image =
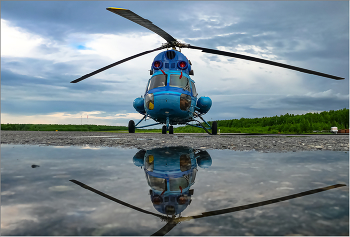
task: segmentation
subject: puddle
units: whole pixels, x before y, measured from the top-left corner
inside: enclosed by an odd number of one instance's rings
[[[160,139],[152,138],[138,138],[135,140],[158,140]]]
[[[261,153],[253,151],[243,152],[224,150],[195,150],[188,147],[166,148],[147,150],[102,147],[98,149],[87,149],[83,147],[64,147],[9,145],[1,145],[1,223],[2,235],[151,235],[155,233],[170,235],[302,235],[349,235],[349,196],[348,187],[341,187],[280,202],[272,203],[274,199],[304,192],[336,184],[348,184],[349,170],[348,154],[344,152],[320,151],[280,153]],[[248,208],[232,208],[254,203]],[[172,228],[162,232],[166,224]],[[227,213],[219,210],[228,209]],[[102,197],[100,191],[107,195]]]
[[[113,136],[77,136],[73,138],[90,138],[99,137],[104,138],[115,137]]]

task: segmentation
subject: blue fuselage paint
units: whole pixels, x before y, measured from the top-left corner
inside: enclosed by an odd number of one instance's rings
[[[151,69],[153,76],[149,79],[144,96],[145,99],[148,94],[153,94],[154,104],[152,105],[152,109],[148,108],[146,98],[144,101],[144,110],[138,107],[138,102],[141,102],[141,99],[135,99],[134,107],[139,113],[147,115],[157,122],[165,124],[168,117],[170,125],[185,124],[193,120],[197,102],[197,94],[194,87],[195,83],[190,77],[191,66],[189,60],[181,52],[173,50],[168,50],[160,53],[155,57],[152,63]],[[166,85],[164,85],[147,90],[151,80],[155,76],[163,74],[163,71],[167,77]],[[170,85],[170,75],[177,75],[185,80],[188,78],[188,84],[187,88],[177,87]],[[180,96],[183,94],[188,95],[191,100],[189,108],[186,110],[181,110],[180,105]],[[182,69],[181,65],[186,65]]]
[[[152,177],[158,179],[164,179],[166,183],[166,190],[161,190],[152,186],[152,182],[147,181],[152,190],[151,199],[155,196],[162,194],[163,202],[159,205],[154,205],[155,209],[161,213],[166,214],[165,207],[168,206],[173,206],[175,213],[173,214],[178,214],[185,210],[190,203],[191,197],[189,190],[194,183],[197,169],[197,164],[193,148],[186,147],[172,147],[170,148],[159,148],[147,150],[144,156],[144,172],[146,173],[146,177]],[[188,179],[187,185],[182,184],[182,192],[178,186],[171,185],[171,180],[180,179]],[[190,167],[185,168],[188,170],[181,170],[181,156],[186,156],[186,158],[190,160]],[[182,195],[189,197],[187,201],[181,205],[177,202],[177,198]],[[149,165],[147,157],[153,156],[152,164],[153,164],[152,170],[148,169]]]
[[[184,88],[170,86],[170,75],[181,75],[181,72],[170,70],[166,72],[167,76],[167,84],[163,87],[158,87],[145,92],[145,98],[147,94],[154,94],[154,108],[151,110],[147,108],[145,103],[145,110],[148,115],[157,122],[164,123],[166,122],[166,118],[168,117],[171,125],[184,124],[192,120],[195,107],[197,101],[197,97],[192,94],[192,83],[195,83],[186,73],[182,73],[183,77],[189,78],[189,90],[185,90]],[[180,98],[181,94],[185,94],[191,96],[191,104],[190,108],[186,111],[180,109]],[[156,72],[154,75],[162,74],[162,72]]]

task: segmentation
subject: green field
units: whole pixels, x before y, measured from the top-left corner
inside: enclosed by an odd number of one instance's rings
[[[62,131],[112,131],[110,130],[117,131],[125,131],[129,129],[125,126],[116,126],[94,125],[70,125],[50,124],[1,124],[1,130],[5,130],[26,131],[57,131],[55,130]]]
[[[309,113],[302,115],[287,114],[273,117],[253,118],[246,118],[227,120],[218,120],[218,129],[220,129],[220,133],[256,133],[275,134],[279,133],[286,134],[298,134],[319,132],[328,133],[331,127],[338,127],[338,129],[349,129],[349,109],[344,108],[340,110],[334,111],[332,110],[319,113]],[[1,124],[1,130],[30,131],[92,131],[115,132],[127,132],[128,128],[125,126],[90,125],[70,125],[48,124]],[[205,133],[203,129],[190,126],[183,126],[174,128],[174,133]],[[148,132],[161,133],[161,129],[136,129],[136,133],[143,133]],[[209,121],[210,125],[213,122]]]

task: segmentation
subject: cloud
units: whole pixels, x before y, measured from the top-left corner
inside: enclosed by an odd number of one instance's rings
[[[129,9],[149,20],[181,41],[198,46],[222,50],[266,59],[339,76],[345,77],[345,81],[336,81],[302,73],[249,61],[205,53],[191,49],[182,49],[183,53],[192,61],[197,89],[199,96],[210,96],[213,100],[213,107],[206,116],[217,119],[225,119],[234,117],[267,116],[283,112],[297,107],[296,103],[302,103],[297,113],[303,113],[313,109],[314,104],[318,109],[325,110],[337,103],[334,97],[322,106],[315,101],[311,103],[309,93],[321,93],[330,89],[341,97],[349,95],[349,21],[348,2],[238,2],[234,1],[217,4],[213,2],[182,2],[180,7],[177,2],[117,2],[119,6]],[[106,6],[110,6],[111,2],[43,2],[39,4],[35,2],[6,2],[2,3],[1,87],[2,113],[11,114],[18,117],[37,114],[44,115],[63,113],[75,114],[81,111],[102,111],[107,115],[136,113],[131,102],[137,97],[143,94],[148,79],[151,62],[158,52],[152,53],[121,64],[76,84],[70,84],[69,82],[95,70],[135,54],[158,47],[165,42],[161,37],[138,25],[106,10]],[[284,100],[277,95],[289,95]],[[338,102],[344,104],[344,99]]]
[[[23,121],[28,124],[87,124],[104,125],[123,126],[127,126],[127,121],[132,120],[140,120],[143,116],[138,113],[129,113],[121,114],[123,113],[113,114],[107,114],[101,111],[80,111],[80,112],[73,114],[61,112],[59,113],[43,114],[27,115],[23,115],[19,116],[6,113],[1,113],[1,119],[2,123],[7,123],[16,124],[23,123]]]
[[[259,101],[254,104],[251,108],[260,109],[272,109],[270,108],[279,109],[283,108],[298,109],[305,109],[312,108],[317,111],[322,109],[331,110],[336,110],[348,107],[349,101],[349,95],[343,95],[339,93],[335,93],[331,88],[329,90],[321,92],[317,92],[315,93],[309,92],[304,95],[288,95],[277,99],[275,98],[271,98]]]
[[[23,29],[19,27],[11,26],[8,20],[1,19],[1,57],[28,57],[34,54],[34,49],[39,46],[43,42],[43,38],[37,35],[30,33]]]

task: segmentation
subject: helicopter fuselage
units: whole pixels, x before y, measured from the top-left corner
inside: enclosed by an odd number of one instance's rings
[[[167,50],[157,55],[152,64],[151,72],[152,76],[149,80],[146,87],[144,98],[140,97],[135,99],[133,104],[135,109],[140,113],[147,116],[160,123],[172,125],[181,124],[185,124],[193,120],[196,113],[201,114],[208,112],[211,106],[211,99],[208,97],[202,97],[197,101],[197,93],[195,87],[195,82],[189,76],[194,73],[191,69],[191,63],[181,52],[174,50]]]
[[[197,96],[192,93],[190,86],[186,89],[179,87],[175,87],[170,85],[170,77],[179,77],[181,73],[172,71],[167,71],[167,79],[166,86],[162,87],[159,87],[146,91],[144,98],[145,98],[145,110],[148,115],[153,119],[158,122],[162,123],[166,123],[167,117],[169,120],[169,124],[173,125],[178,124],[183,124],[187,122],[192,120],[197,100]],[[189,78],[189,76],[183,73],[182,80],[188,80],[189,83],[194,83],[194,81]],[[154,102],[153,108],[151,107],[149,102],[152,98]]]

